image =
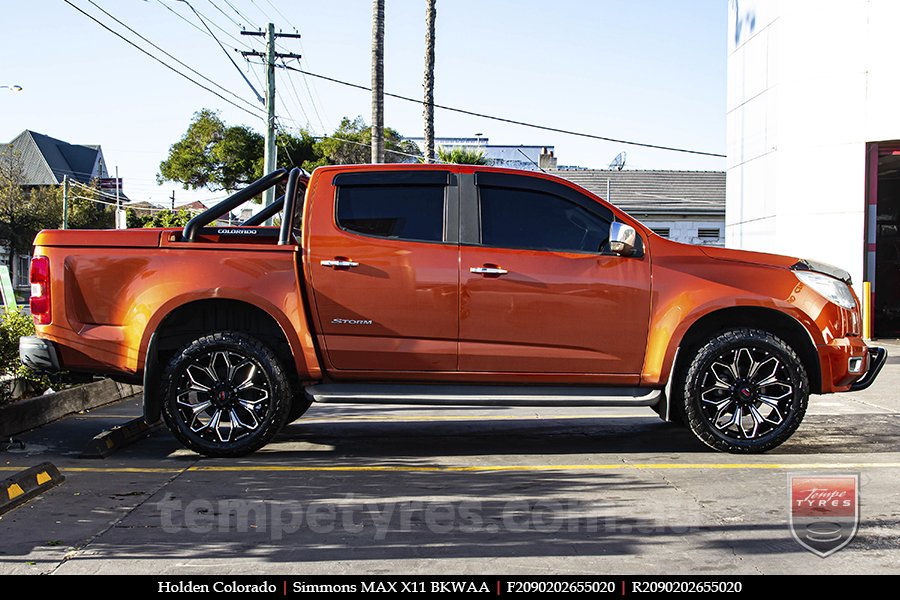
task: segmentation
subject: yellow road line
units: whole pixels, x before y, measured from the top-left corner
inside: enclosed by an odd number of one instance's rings
[[[900,469],[900,462],[862,462],[831,463],[818,462],[814,463],[620,463],[598,464],[486,465],[337,465],[312,466],[292,465],[194,465],[187,468],[166,467],[72,467],[59,469],[66,473],[150,473],[207,472],[463,472],[482,473],[502,471],[515,472],[556,471],[630,471],[653,470],[805,470],[864,469]],[[0,471],[19,471],[27,467],[0,466]]]

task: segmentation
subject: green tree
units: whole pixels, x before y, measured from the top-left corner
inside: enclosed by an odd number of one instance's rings
[[[34,218],[27,210],[26,202],[31,194],[23,187],[24,177],[24,163],[19,153],[13,150],[10,146],[6,146],[0,157],[0,240],[10,255],[27,253],[30,249],[33,238],[32,231]]]
[[[88,186],[73,186],[70,190],[68,228],[73,229],[111,229],[115,227],[115,207],[110,205],[111,199],[103,195],[95,181]],[[63,189],[61,185],[52,189],[55,195],[52,205],[53,224],[43,228],[61,228],[62,204]]]
[[[168,157],[160,163],[160,170],[156,180],[161,184],[166,181],[176,181],[181,183],[185,189],[207,188],[213,190],[232,190],[259,177],[262,169],[263,137],[246,126],[226,126],[216,111],[203,109],[195,114],[184,135],[170,147]]]
[[[126,217],[128,228],[183,228],[194,215],[186,209],[182,208],[175,211],[167,209],[156,211],[151,214],[140,213],[132,209],[126,209]]]
[[[371,156],[371,127],[366,124],[362,117],[358,117],[354,120],[344,117],[339,126],[331,136],[323,137],[316,145],[316,152],[321,158],[323,164],[361,164],[368,163]],[[384,131],[385,155],[385,162],[392,163],[413,162],[421,153],[417,145],[413,142],[404,139],[396,130],[386,127]]]
[[[490,159],[487,158],[482,150],[460,147],[445,148],[440,146],[437,153],[440,161],[445,163],[458,164],[485,165],[490,165]]]
[[[214,191],[224,190],[231,191],[243,186],[262,176],[263,164],[264,138],[261,134],[246,126],[227,126],[215,111],[203,109],[196,113],[181,139],[170,147],[167,158],[161,162],[157,180],[160,184],[166,181],[180,182],[186,190],[204,188]],[[315,151],[315,139],[306,131],[301,129],[296,135],[285,131],[277,132],[278,166],[288,168],[316,162],[319,158]]]
[[[319,153],[317,149],[317,139],[308,130],[300,129],[294,134],[283,131],[276,132],[276,143],[278,150],[278,162],[279,166],[289,167],[298,166],[309,172],[322,165],[328,164]]]

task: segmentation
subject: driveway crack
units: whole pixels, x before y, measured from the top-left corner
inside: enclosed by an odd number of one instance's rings
[[[143,499],[128,510],[112,521],[105,527],[65,554],[63,557],[47,574],[53,575],[66,563],[70,560],[79,556],[92,544],[108,532],[119,525],[123,521],[146,503],[151,498],[155,497],[157,494],[199,463],[199,459],[196,459],[189,465],[173,474],[159,485]]]

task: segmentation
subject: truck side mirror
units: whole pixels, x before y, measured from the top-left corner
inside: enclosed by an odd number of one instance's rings
[[[609,248],[612,253],[622,256],[633,256],[637,245],[637,234],[635,228],[620,222],[613,222],[610,227],[609,240]]]

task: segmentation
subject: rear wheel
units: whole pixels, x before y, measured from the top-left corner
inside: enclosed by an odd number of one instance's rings
[[[270,441],[285,424],[291,404],[290,384],[281,364],[271,349],[254,337],[238,332],[220,332],[197,339],[180,350],[170,361],[163,375],[163,416],[170,431],[188,448],[210,457],[235,457],[254,452]]]
[[[809,384],[806,371],[799,357],[787,343],[769,332],[746,327],[722,332],[700,348],[683,381],[683,403],[685,419],[693,433],[703,442],[714,449],[734,453],[759,453],[775,448],[789,438],[800,425],[807,409]]]

